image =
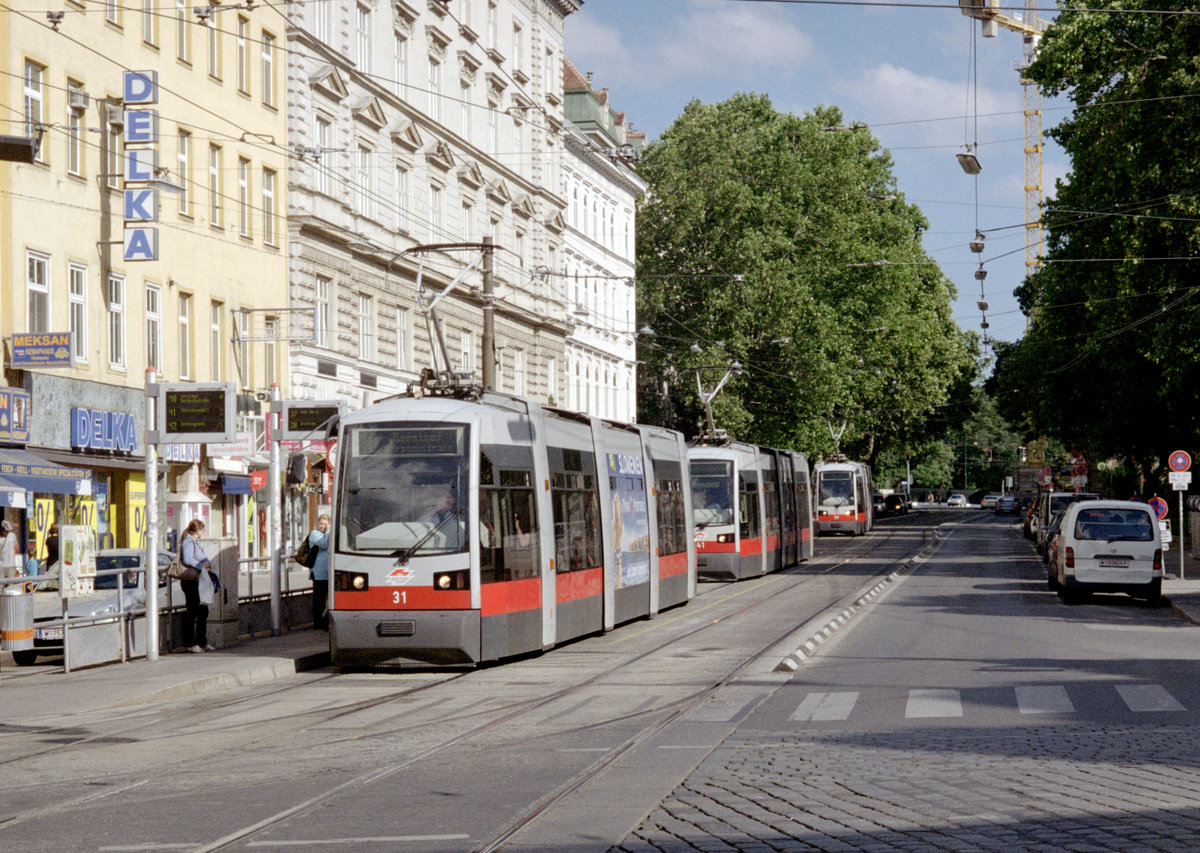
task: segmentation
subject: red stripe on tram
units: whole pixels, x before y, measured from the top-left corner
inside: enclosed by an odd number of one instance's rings
[[[593,596],[597,596],[603,593],[603,569],[598,567],[584,570],[557,574],[555,580],[556,598],[559,603],[573,601]]]
[[[687,555],[687,551],[665,556],[659,558],[659,575],[660,579],[685,574],[688,568]]]
[[[540,609],[541,605],[541,577],[520,580],[485,584],[481,586],[481,615],[486,616]]]

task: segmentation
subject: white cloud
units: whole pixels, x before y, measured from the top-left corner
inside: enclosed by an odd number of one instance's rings
[[[604,85],[616,87],[635,83],[644,76],[640,63],[635,63],[622,33],[613,27],[606,26],[591,16],[582,13],[568,19],[565,43],[565,56],[583,73],[603,69]]]
[[[669,78],[693,78],[697,76],[721,76],[736,82],[746,80],[746,88],[755,88],[753,80],[762,74],[781,70],[792,71],[813,58],[816,51],[812,39],[793,22],[788,10],[764,4],[731,4],[706,1],[690,4],[687,15],[677,18],[668,34],[658,41],[657,72]]]

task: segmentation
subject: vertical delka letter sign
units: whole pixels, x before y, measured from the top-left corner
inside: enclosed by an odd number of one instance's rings
[[[123,74],[125,169],[125,180],[123,209],[125,224],[123,257],[125,261],[140,261],[157,260],[159,253],[159,229],[141,224],[156,221],[158,213],[158,191],[151,187],[138,185],[153,180],[156,176],[158,164],[156,144],[158,140],[158,111],[138,108],[158,103],[158,83],[156,71],[130,71]]]

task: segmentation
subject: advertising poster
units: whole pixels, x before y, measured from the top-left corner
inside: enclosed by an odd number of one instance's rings
[[[59,528],[62,552],[62,563],[60,579],[60,595],[65,598],[75,597],[91,593],[94,587],[94,578],[96,570],[95,553],[95,537],[92,528],[81,525],[64,525]]]
[[[642,456],[638,455],[610,454],[606,455],[613,503],[612,512],[613,533],[612,538],[618,588],[649,582],[650,565],[648,525],[648,509]]]

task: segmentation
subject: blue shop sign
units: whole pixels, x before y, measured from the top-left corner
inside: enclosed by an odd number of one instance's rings
[[[44,368],[57,367],[70,367],[72,363],[71,350],[71,332],[62,333],[22,333],[14,334],[11,339],[11,367],[17,368],[40,367]]]
[[[95,450],[116,450],[124,452],[134,452],[137,448],[137,432],[134,417],[127,413],[87,409],[74,406],[71,410],[71,446],[75,448]]]
[[[29,418],[31,411],[31,395],[24,390],[12,388],[0,388],[0,441],[24,444],[29,442]]]

